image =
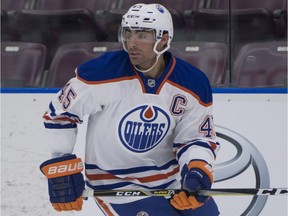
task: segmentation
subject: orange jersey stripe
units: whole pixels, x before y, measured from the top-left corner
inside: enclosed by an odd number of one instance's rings
[[[47,113],[48,112],[46,112],[43,117],[45,120],[50,121],[67,121],[71,123],[76,124],[77,122],[77,121],[67,117],[63,117],[53,118],[55,119],[51,118],[50,117]]]
[[[109,216],[114,216],[114,215],[110,210],[108,206],[103,202],[104,201],[98,198],[95,198],[95,199],[101,207],[104,212],[105,210],[106,215]]]
[[[139,81],[140,85],[142,89],[142,92],[145,93],[146,93],[146,91],[143,83],[141,78],[137,72],[136,71],[134,67],[133,66],[133,70],[136,75],[136,76]]]
[[[102,81],[88,81],[78,76],[77,69],[76,71],[76,75],[77,79],[78,79],[83,82],[90,85],[98,84],[109,83],[117,82],[121,81],[130,80],[137,78],[137,76],[136,75],[132,76],[128,76],[124,77],[111,79]]]

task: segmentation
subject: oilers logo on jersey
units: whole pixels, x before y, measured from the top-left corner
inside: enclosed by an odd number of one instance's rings
[[[170,119],[168,115],[164,110],[157,106],[146,105],[142,105],[133,109],[123,116],[120,121],[118,131],[120,139],[123,145],[128,149],[134,152],[145,152],[153,148],[158,145],[167,133],[170,127]]]

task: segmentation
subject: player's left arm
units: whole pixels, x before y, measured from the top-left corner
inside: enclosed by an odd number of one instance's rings
[[[203,189],[210,189],[214,181],[214,176],[213,171],[215,159],[220,146],[217,140],[213,120],[212,103],[206,105],[206,104],[196,102],[191,109],[186,110],[181,122],[179,122],[176,128],[176,134],[174,142],[174,147],[180,167],[182,180],[182,188],[188,191],[193,192]],[[171,204],[176,208],[182,210],[191,208],[194,209],[200,207],[210,197],[204,196],[187,196],[184,191],[175,195],[171,201]]]

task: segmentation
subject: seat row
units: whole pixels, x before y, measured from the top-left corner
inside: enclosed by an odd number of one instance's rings
[[[231,27],[238,32],[235,36],[244,31],[248,32],[252,29],[260,35],[275,34],[278,36],[282,36],[286,34],[287,26],[287,0],[274,0],[271,4],[271,0],[249,1],[237,0],[181,0],[178,5],[171,1],[163,0],[158,3],[163,3],[170,11],[174,21],[174,25],[176,29],[191,28],[195,35],[190,35],[189,38],[198,40],[205,34],[207,30],[227,32],[229,27]],[[16,31],[19,26],[25,27],[28,21],[34,21],[34,26],[41,21],[43,25],[49,28],[52,21],[46,21],[52,19],[53,23],[60,21],[72,24],[74,21],[75,27],[79,26],[79,21],[84,22],[82,25],[94,27],[103,27],[97,30],[103,32],[101,39],[110,39],[109,34],[116,34],[123,15],[129,7],[139,1],[129,0],[131,1],[124,0],[120,1],[112,0],[108,1],[104,0],[100,1],[87,0],[81,1],[77,0],[73,1],[67,0],[33,0],[34,6],[26,2],[32,2],[32,0],[19,0],[20,2],[16,4],[9,0],[2,1],[1,15],[4,35],[13,39],[18,39],[13,33],[8,30]],[[109,28],[105,29],[109,24],[117,27],[113,29]],[[147,0],[143,2],[151,3],[155,1]],[[117,7],[117,2],[122,2],[121,6]],[[216,40],[224,40],[226,37],[221,37]],[[21,5],[14,8],[10,5]],[[215,38],[214,34],[211,38]],[[117,37],[112,38],[117,40]],[[73,20],[71,16],[75,17]]]
[[[225,44],[214,42],[172,42],[170,51],[174,55],[183,59],[194,65],[203,71],[209,79],[213,87],[287,87],[287,53],[288,49],[286,40],[276,42],[261,42],[248,44],[242,47],[234,62],[229,58],[229,51]],[[2,42],[1,51],[1,69],[2,73],[1,84],[2,87],[62,87],[71,78],[75,76],[75,69],[82,63],[88,60],[96,57],[107,51],[117,50],[122,49],[121,43],[115,42],[94,42],[65,44],[58,49],[50,65],[48,70],[45,70],[45,60],[47,49],[45,45],[41,44],[18,42]]]
[[[3,10],[21,10],[25,9],[48,10],[58,10],[69,9],[84,8],[92,10],[103,10],[120,9],[126,10],[134,4],[141,2],[149,4],[152,3],[158,3],[163,5],[167,8],[174,8],[181,11],[191,10],[206,9],[229,9],[227,8],[236,9],[247,9],[264,8],[271,11],[282,9],[282,10],[286,10],[287,4],[287,0],[252,0],[254,1],[248,0],[177,0],[177,4],[172,0],[141,0],[143,1],[135,0],[1,0],[1,6]]]
[[[93,12],[85,8],[61,10],[26,10],[5,12],[1,10],[1,41],[7,41],[30,42],[43,44],[50,50],[47,54],[47,66],[51,63],[53,57],[57,49],[62,45],[68,43],[91,42],[99,41],[114,42],[118,42],[120,25],[125,10],[98,10]],[[236,11],[232,14],[226,10],[202,9],[188,13],[187,11],[184,13],[171,7],[170,11],[173,18],[175,32],[173,41],[179,42],[184,41],[193,41],[216,42],[228,44],[233,44],[233,52],[237,53],[244,44],[258,41],[283,40],[287,39],[287,18],[284,11],[276,16],[265,9],[245,10]]]

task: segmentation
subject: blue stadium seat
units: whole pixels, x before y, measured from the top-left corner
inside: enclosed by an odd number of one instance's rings
[[[50,66],[48,73],[47,87],[63,87],[67,83],[69,79],[75,76],[75,69],[81,64],[104,53],[105,52],[111,50],[118,50],[122,49],[122,43],[113,42],[92,42],[90,43],[79,43],[67,44],[60,47],[57,51]]]
[[[46,53],[46,47],[41,44],[30,43],[14,42],[2,42],[1,45],[1,87],[41,87],[42,79],[44,68]]]
[[[226,71],[228,52],[227,48],[224,44],[220,43],[204,42],[172,42],[171,45],[170,52],[177,57],[179,57],[200,69],[206,74],[210,82],[213,87],[219,87],[224,85],[226,75]]]
[[[287,51],[288,53],[287,41],[274,41],[270,42],[261,42],[248,44],[242,47],[236,59],[233,69],[232,74],[232,85],[236,87],[282,87],[287,88]]]

